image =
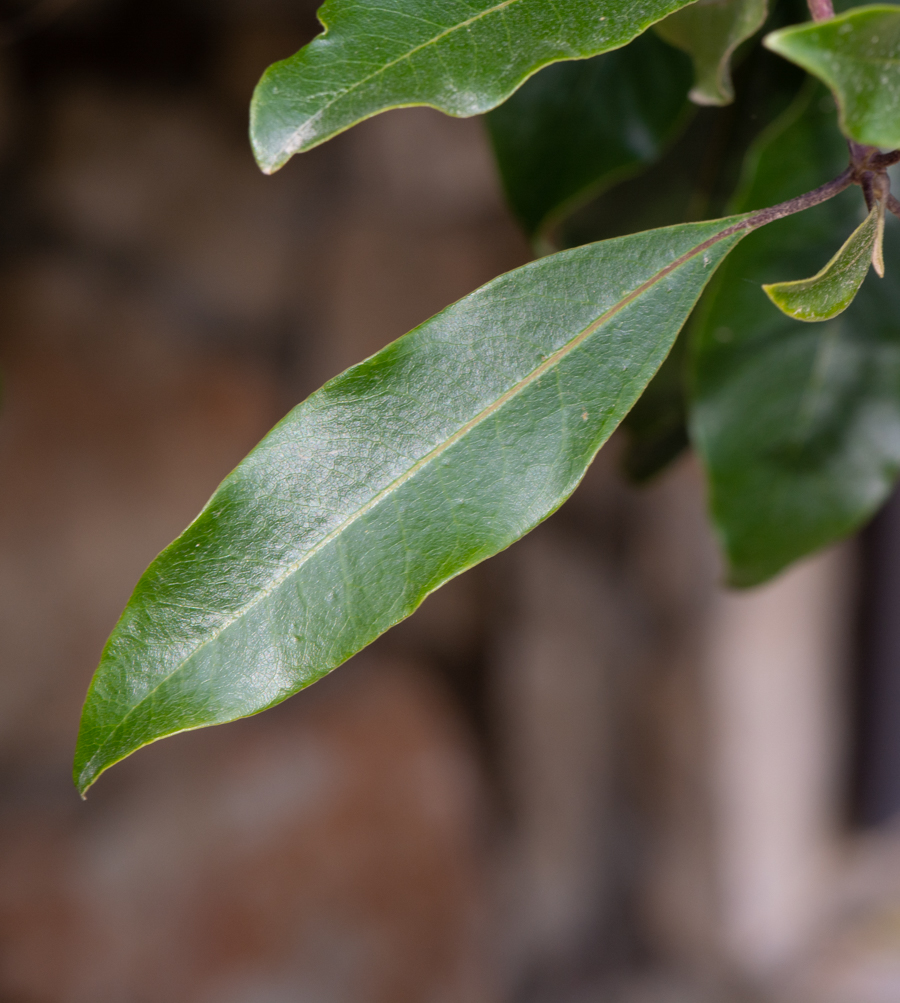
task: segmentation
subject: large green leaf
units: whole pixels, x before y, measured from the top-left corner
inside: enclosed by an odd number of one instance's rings
[[[881,4],[856,8],[829,20],[784,28],[767,36],[764,43],[767,47],[817,76],[831,88],[839,107],[841,126],[847,136],[862,144],[893,149],[900,147],[900,12],[896,4]]]
[[[427,105],[456,116],[474,116],[498,105],[539,68],[554,61],[587,58],[621,46],[690,0],[395,0],[327,0],[318,13],[326,31],[295,55],[268,68],[256,90],[251,107],[251,138],[258,163],[267,173],[278,169],[294,154],[313,147],[357,123],[380,112],[397,107]]]
[[[647,32],[623,48],[586,60],[563,62],[547,67],[524,84],[509,100],[485,116],[509,203],[531,237],[543,234],[571,209],[627,174],[657,158],[688,110],[686,95],[692,79],[688,58]]]
[[[428,594],[450,578],[506,547],[554,511],[574,490],[591,460],[656,372],[717,263],[740,238],[729,220],[682,225],[594,244],[546,257],[491,282],[323,387],[288,415],[226,479],[194,522],[146,571],[104,651],[85,704],[75,763],[75,781],[83,793],[104,769],[145,744],[172,733],[240,718],[277,703],[324,675],[415,609]]]
[[[695,83],[690,93],[691,100],[701,105],[726,105],[735,99],[730,70],[731,58],[740,43],[751,37],[765,22],[768,10],[767,0],[696,0],[696,2],[674,13],[656,25],[655,30],[666,41],[690,54],[694,63]]]
[[[890,491],[900,466],[900,297],[900,234],[897,227],[886,228],[888,267],[884,280],[870,274],[852,305],[835,320],[813,325],[786,317],[767,298],[760,283],[811,274],[866,211],[858,188],[852,188],[832,201],[752,233],[727,260],[700,306],[694,335],[691,431],[708,471],[711,512],[731,565],[731,582],[745,586],[765,580],[796,559],[855,530],[878,508]],[[821,90],[805,94],[761,140],[750,160],[747,185],[736,203],[741,210],[771,204],[834,177],[847,163],[846,145],[835,126],[830,98]]]

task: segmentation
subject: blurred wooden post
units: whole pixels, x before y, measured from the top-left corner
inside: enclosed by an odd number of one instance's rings
[[[765,586],[745,592],[722,593],[712,620],[708,664],[713,733],[714,806],[723,946],[733,965],[752,981],[764,981],[792,957],[814,933],[827,889],[839,831],[844,758],[843,711],[839,680],[848,659],[851,570],[847,551],[838,549],[799,564]]]
[[[857,816],[862,825],[880,825],[897,816],[900,811],[900,493],[896,493],[864,533],[861,540],[861,660],[859,682],[858,793]]]

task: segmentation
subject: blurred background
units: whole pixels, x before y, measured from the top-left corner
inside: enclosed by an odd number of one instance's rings
[[[620,438],[613,438],[570,503],[523,542],[434,594],[415,615],[311,690],[256,718],[167,740],[116,766],[81,803],[69,778],[81,701],[105,639],[143,568],[193,517],[219,481],[287,410],[326,380],[531,253],[505,206],[482,123],[417,109],[379,116],[265,178],[255,169],[246,136],[247,104],[259,73],[316,34],[315,0],[5,0],[0,6],[0,634],[0,1003],[897,1003],[900,992],[900,658],[900,503],[892,501],[860,539],[799,565],[762,589],[728,593],[704,510],[702,475],[688,454],[642,490],[619,474]]]

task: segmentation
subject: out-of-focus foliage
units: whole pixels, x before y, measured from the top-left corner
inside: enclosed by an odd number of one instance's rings
[[[654,30],[668,42],[689,54],[694,63],[695,83],[690,92],[691,101],[703,105],[723,105],[731,103],[734,97],[731,73],[731,59],[738,46],[753,35],[765,22],[768,11],[767,0],[697,0],[690,5],[674,13],[657,25]]]
[[[900,278],[891,263],[900,259],[900,234],[896,225],[886,227],[886,278],[870,273],[853,303],[839,316],[824,323],[805,323],[784,315],[766,296],[760,284],[808,274],[821,265],[824,251],[857,225],[866,208],[858,189],[851,189],[828,203],[772,224],[749,236],[724,265],[699,310],[693,330],[691,433],[708,471],[711,512],[731,565],[731,581],[745,585],[763,581],[797,558],[846,535],[864,522],[887,497],[900,469]],[[774,203],[801,188],[812,188],[846,166],[846,144],[835,127],[833,104],[824,90],[809,90],[763,135],[750,153],[744,185],[734,204],[744,210]],[[796,164],[794,172],[785,172],[785,163]]]
[[[687,93],[692,78],[687,58],[648,32],[627,46],[589,60],[557,63],[532,77],[510,99],[485,117],[509,203],[529,235],[545,239],[552,225],[590,197],[658,158],[688,114]]]

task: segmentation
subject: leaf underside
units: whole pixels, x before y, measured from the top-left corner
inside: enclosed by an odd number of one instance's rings
[[[839,108],[841,127],[845,135],[862,144],[892,149],[900,147],[900,13],[896,4],[880,4],[855,8],[829,20],[784,28],[765,37],[764,43],[771,50],[799,65],[822,80],[832,91]]]
[[[821,248],[831,246],[858,224],[865,207],[857,187],[829,202],[755,231],[728,257],[700,305],[692,331],[690,435],[707,469],[711,513],[730,565],[731,583],[746,586],[764,581],[795,560],[853,532],[877,510],[893,487],[900,465],[900,277],[890,266],[883,280],[870,273],[853,303],[839,317],[821,324],[804,323],[784,315],[768,300],[759,283],[812,273],[821,262]],[[809,89],[761,139],[749,158],[747,182],[734,207],[744,210],[770,205],[818,185],[839,173],[847,163],[846,145],[834,123],[834,110],[824,88]],[[886,227],[887,261],[900,259],[900,227]]]
[[[876,202],[869,214],[822,269],[811,278],[763,285],[763,289],[775,305],[784,313],[798,320],[809,322],[822,322],[836,317],[849,307],[866,277],[874,255],[879,261],[884,229],[884,203]]]
[[[690,0],[493,0],[448,0],[426,5],[420,0],[327,0],[318,13],[325,31],[295,55],[270,67],[259,82],[251,106],[251,140],[257,161],[265,172],[277,170],[294,154],[316,146],[364,119],[392,108],[425,105],[462,118],[482,113],[500,104],[535,71],[552,62],[591,57],[623,45]]]
[[[733,102],[734,94],[730,69],[731,58],[739,45],[754,34],[765,22],[768,11],[767,0],[697,0],[657,24],[654,30],[666,41],[691,55],[694,63],[695,83],[690,93],[691,100],[700,105],[725,105]]]
[[[667,353],[710,275],[741,234],[718,237],[734,219],[677,226],[594,244],[544,258],[495,280],[335,379],[294,409],[224,481],[194,523],[148,568],[108,642],[85,703],[75,762],[75,783],[83,793],[103,770],[142,746],[166,735],[247,716],[273,705],[318,679],[410,613],[440,584],[513,543],[556,509],[574,490],[597,451],[635,402]]]

